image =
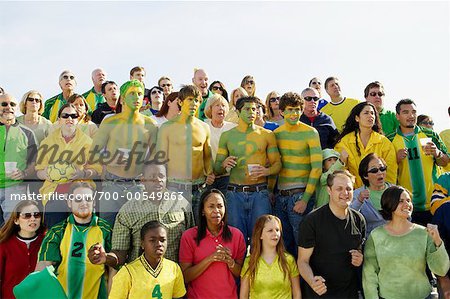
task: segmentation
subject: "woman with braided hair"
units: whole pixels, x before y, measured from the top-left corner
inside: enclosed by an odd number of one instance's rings
[[[392,144],[386,137],[382,135],[381,127],[378,113],[375,107],[370,102],[361,102],[354,107],[346,121],[342,132],[338,138],[335,146],[335,150],[341,153],[341,157],[344,161],[346,169],[356,177],[355,188],[359,188],[363,185],[361,179],[358,175],[358,168],[361,161],[364,157],[370,153],[374,153],[385,160],[388,166],[386,181],[396,185],[397,177],[397,167],[395,150]]]

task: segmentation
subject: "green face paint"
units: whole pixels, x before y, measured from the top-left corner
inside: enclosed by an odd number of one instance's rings
[[[247,125],[253,124],[256,118],[257,107],[256,103],[245,103],[241,110],[239,114],[239,118],[244,121]]]
[[[299,106],[294,107],[292,106],[288,106],[284,109],[283,113],[285,122],[291,125],[294,125],[298,123],[300,119],[301,114],[301,110]]]
[[[138,110],[142,107],[144,95],[144,92],[142,88],[134,86],[130,86],[132,87],[129,87],[124,97],[124,104],[128,106],[132,111]]]
[[[181,113],[184,115],[194,116],[196,112],[200,105],[200,100],[199,98],[195,98],[191,96],[189,96],[182,102],[181,109]]]

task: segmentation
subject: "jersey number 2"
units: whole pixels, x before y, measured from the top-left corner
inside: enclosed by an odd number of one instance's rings
[[[73,244],[74,248],[72,251],[72,257],[81,257],[82,255],[82,253],[81,252],[84,247],[84,243],[78,242],[76,242]]]
[[[161,291],[160,286],[158,283],[154,288],[152,292],[152,298],[162,299],[163,298],[162,295]]]

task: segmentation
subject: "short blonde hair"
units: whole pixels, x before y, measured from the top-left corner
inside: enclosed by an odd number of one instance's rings
[[[248,96],[248,94],[246,90],[242,87],[239,87],[235,89],[231,92],[230,102],[229,103],[230,107],[234,107],[234,102],[233,104],[234,98],[234,96],[237,91],[240,91],[243,95],[244,96]]]
[[[229,111],[229,107],[228,103],[224,97],[222,95],[218,94],[213,94],[213,96],[208,99],[205,107],[204,114],[210,119],[212,119],[212,107],[218,102],[220,102],[224,104],[225,106],[225,115],[227,115]]]
[[[40,109],[39,107],[38,114],[40,115],[43,113],[44,109],[44,101],[43,97],[41,93],[35,90],[30,90],[24,94],[19,104],[20,111],[25,115],[26,113],[26,105],[27,99],[30,95],[31,94],[38,94],[41,100],[40,105]]]

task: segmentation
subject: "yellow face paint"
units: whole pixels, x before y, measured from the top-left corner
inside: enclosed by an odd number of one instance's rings
[[[283,114],[285,122],[291,125],[294,125],[298,123],[300,119],[301,114],[301,110],[300,106],[286,106],[286,107],[283,112]]]
[[[142,107],[144,95],[144,91],[142,88],[135,86],[131,86],[127,91],[124,97],[123,103],[124,107],[125,105],[129,107],[132,111],[138,110]]]
[[[255,103],[245,103],[240,112],[239,113],[239,117],[247,124],[253,124],[256,118],[257,108],[257,104]]]
[[[196,98],[189,96],[181,103],[181,113],[185,115],[192,116],[194,116],[196,112],[200,105],[201,98],[200,97]]]

